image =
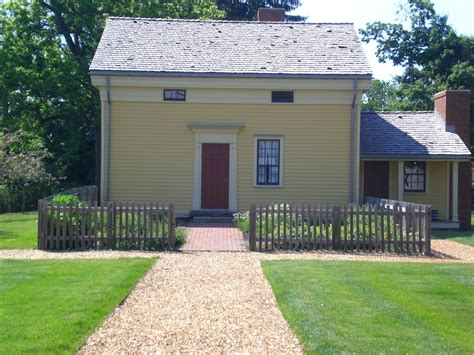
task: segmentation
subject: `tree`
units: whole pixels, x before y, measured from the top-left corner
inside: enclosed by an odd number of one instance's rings
[[[362,110],[375,111],[388,111],[397,109],[397,97],[396,92],[397,88],[395,83],[389,82],[384,81],[375,79],[372,83],[371,87],[364,95],[362,99]]]
[[[0,8],[0,33],[3,37],[0,52],[0,112],[1,125],[13,132],[20,129],[35,133],[43,138],[47,149],[51,154],[52,170],[58,175],[80,184],[94,182],[96,140],[100,113],[98,92],[91,84],[88,69],[102,32],[107,14],[119,16],[193,18],[223,18],[224,12],[218,9],[214,0],[163,0],[159,1],[137,0],[86,0],[82,1],[68,0],[11,0]]]
[[[395,24],[376,22],[367,24],[366,29],[361,30],[362,40],[366,42],[374,41],[378,44],[376,54],[380,62],[392,61],[395,65],[405,67],[404,73],[394,79],[397,85],[395,98],[402,101],[398,104],[404,109],[419,110],[433,110],[433,96],[436,92],[448,89],[469,89],[474,92],[474,37],[458,35],[451,26],[447,25],[447,16],[436,14],[433,3],[429,0],[408,0],[405,6],[401,8],[399,14],[403,15],[408,24],[407,28],[401,24]],[[381,101],[381,106],[385,105]],[[474,124],[470,125],[474,128]]]
[[[19,134],[5,134],[3,137],[3,155],[0,161],[0,175],[12,195],[14,191],[18,189],[21,193],[21,211],[25,212],[26,203],[28,194],[32,192],[31,190],[38,186],[50,185],[56,181],[55,177],[46,170],[44,159],[47,155],[47,152],[37,140],[33,139],[26,145],[23,143],[28,141],[23,138],[21,133]]]
[[[243,20],[252,21],[256,20],[257,12],[258,8],[266,7],[275,8],[283,8],[288,12],[297,9],[301,4],[301,0],[217,0],[217,4],[220,9],[225,11],[226,15],[226,19],[233,20]],[[302,21],[306,19],[303,16],[287,15],[286,18],[290,21]]]

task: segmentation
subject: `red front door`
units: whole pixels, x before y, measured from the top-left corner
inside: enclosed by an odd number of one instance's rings
[[[201,189],[201,209],[228,209],[229,195],[229,144],[215,144],[202,144],[202,166]]]

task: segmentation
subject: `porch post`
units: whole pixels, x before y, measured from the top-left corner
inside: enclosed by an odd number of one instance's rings
[[[398,193],[397,198],[399,201],[403,201],[404,181],[404,161],[399,161],[398,164]]]
[[[450,177],[451,168],[451,164],[448,160],[448,162],[446,162],[446,200],[445,204],[446,208],[446,220],[449,220],[450,218],[450,188],[451,184]]]
[[[459,163],[457,162],[453,162],[452,189],[452,218],[454,222],[459,222],[458,203],[459,192],[458,188],[459,180]]]

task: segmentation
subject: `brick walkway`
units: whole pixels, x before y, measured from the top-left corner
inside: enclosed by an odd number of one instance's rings
[[[242,232],[231,223],[192,223],[188,225],[187,238],[188,242],[180,248],[183,251],[248,251]]]

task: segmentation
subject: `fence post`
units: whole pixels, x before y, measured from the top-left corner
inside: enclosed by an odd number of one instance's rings
[[[250,207],[249,211],[250,215],[249,236],[249,247],[251,251],[255,251],[256,249],[256,211],[255,204],[251,204]]]
[[[168,220],[169,226],[169,240],[171,249],[175,249],[175,230],[176,226],[175,215],[175,209],[174,204],[169,203],[168,207],[169,215],[169,222]]]
[[[38,200],[38,232],[37,247],[38,249],[42,249],[43,241],[42,229],[43,213],[43,205],[41,200]]]
[[[107,214],[106,212],[107,218],[107,240],[106,245],[107,243],[107,248],[110,249],[112,248],[113,242],[112,237],[113,239],[112,231],[113,223],[112,218],[113,220],[113,206],[111,202],[107,202]]]
[[[431,206],[426,207],[425,220],[425,255],[431,255],[431,215],[432,211],[431,210]]]
[[[333,224],[332,233],[332,244],[333,250],[339,250],[341,247],[341,210],[339,206],[333,205],[332,208],[332,220]]]

